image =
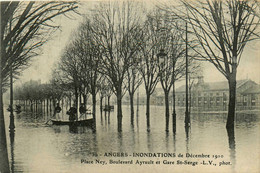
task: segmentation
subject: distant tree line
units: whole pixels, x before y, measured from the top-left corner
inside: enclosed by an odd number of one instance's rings
[[[16,104],[19,105],[23,106],[24,110],[27,110],[29,106],[29,111],[38,113],[37,112],[39,111],[44,112],[42,111],[52,112],[57,103],[59,103],[63,95],[63,90],[62,90],[60,85],[55,85],[55,83],[46,84],[42,84],[38,81],[34,81],[33,80],[26,82],[19,87],[16,87],[14,91],[14,100],[16,100]]]

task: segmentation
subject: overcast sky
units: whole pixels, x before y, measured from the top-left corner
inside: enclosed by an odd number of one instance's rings
[[[16,81],[16,84],[20,84],[23,82],[31,80],[38,80],[40,79],[42,83],[48,82],[51,76],[52,70],[58,62],[63,50],[70,39],[71,32],[75,31],[77,27],[82,19],[79,15],[74,20],[63,17],[56,18],[56,23],[62,26],[61,30],[58,30],[53,36],[51,40],[42,47],[43,54],[33,59],[32,64],[29,68],[25,70],[20,78],[20,80]],[[237,79],[244,79],[248,78],[253,80],[258,83],[260,83],[260,48],[259,50],[260,44],[258,40],[258,43],[252,43],[245,48],[247,49],[244,50],[240,64],[238,68],[238,72]],[[209,63],[204,63],[204,81],[207,82],[221,81],[226,80],[222,74],[216,70],[214,66]],[[83,6],[79,9],[82,10],[86,8],[85,6],[91,6],[91,2],[85,2]]]

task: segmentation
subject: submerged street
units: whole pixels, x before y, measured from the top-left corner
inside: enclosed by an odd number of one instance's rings
[[[110,113],[97,111],[96,134],[88,127],[76,127],[48,125],[44,124],[50,116],[46,114],[40,116],[30,115],[23,112],[18,115],[15,113],[15,125],[16,127],[14,135],[9,135],[8,125],[9,121],[8,112],[5,112],[8,152],[12,172],[56,172],[58,167],[58,172],[102,172],[105,168],[107,172],[114,172],[113,169],[118,171],[123,167],[125,172],[131,172],[132,169],[138,168],[137,172],[144,170],[155,171],[166,170],[166,172],[172,172],[176,170],[184,169],[188,171],[205,171],[210,169],[216,172],[257,172],[259,169],[259,126],[260,128],[259,114],[237,114],[235,122],[235,133],[228,134],[225,127],[226,119],[226,114],[199,114],[191,113],[191,126],[188,130],[184,128],[184,110],[177,109],[177,126],[176,135],[173,136],[171,122],[169,134],[165,132],[165,125],[164,106],[151,106],[151,130],[149,134],[146,129],[145,106],[139,106],[139,111],[137,116],[135,113],[134,127],[131,126],[130,119],[130,107],[124,104],[123,109],[123,128],[121,134],[117,130],[117,122],[116,111]],[[161,161],[160,166],[154,166],[159,159]],[[179,154],[184,154],[183,158],[178,158]],[[69,115],[64,113],[64,117]]]

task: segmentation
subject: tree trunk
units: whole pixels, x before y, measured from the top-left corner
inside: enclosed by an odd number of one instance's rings
[[[168,132],[169,132],[169,94],[166,90],[165,93],[165,113],[166,123],[166,127],[165,131]]]
[[[131,116],[131,125],[134,125],[134,94],[133,93],[129,93],[130,98],[130,102]]]
[[[72,97],[70,93],[69,100],[69,107],[73,106],[72,105]]]
[[[109,94],[108,99],[108,107],[110,107],[110,98],[111,96]]]
[[[228,112],[228,116],[226,126],[226,128],[234,128],[235,109],[236,103],[236,73],[232,74],[231,74],[228,80],[229,88],[229,99]]]
[[[100,96],[100,111],[102,114],[102,110],[103,104],[102,106],[103,102],[103,96]]]
[[[0,140],[1,138],[0,143],[0,172],[8,172],[10,171],[9,166],[8,154],[7,150],[6,135],[5,128],[5,124],[3,108],[3,101],[2,84],[2,78],[1,80],[2,69],[0,69]],[[0,68],[1,66],[1,60],[2,56],[0,59]]]
[[[49,111],[49,101],[47,97],[46,101],[46,105],[47,115]]]
[[[151,94],[147,93],[146,106],[146,115],[147,127],[147,131],[150,132],[150,95]]]
[[[176,110],[175,105],[176,107],[175,102],[175,82],[173,82],[173,108],[172,121],[173,133],[176,133]]]
[[[50,112],[52,112],[52,109],[51,100],[50,98],[49,103]]]
[[[74,90],[75,88],[75,99],[74,103],[78,113],[78,91],[78,90],[76,86],[75,86]],[[76,120],[78,120],[78,114],[77,112],[76,115]]]
[[[36,100],[35,102],[36,106],[35,104],[36,114],[38,111],[38,100]]]
[[[30,104],[31,108],[30,107],[32,113],[33,111],[33,104],[32,100],[30,100]]]
[[[82,98],[81,95],[82,97],[81,91],[80,89],[79,96],[79,104],[83,103],[82,102]]]
[[[93,121],[94,121],[93,126],[92,125],[94,132],[96,129],[96,94],[94,91],[92,94],[92,105],[93,103],[92,107]]]
[[[61,107],[63,113],[64,103],[64,97],[62,97],[62,102]]]
[[[86,94],[83,94],[83,102],[86,107],[87,107],[87,99],[86,96],[87,98]]]
[[[118,126],[118,132],[122,132],[122,115],[123,117],[122,112],[122,97],[121,90],[117,92],[117,112]]]
[[[24,107],[24,112],[26,109],[26,101],[25,100],[23,101]]]

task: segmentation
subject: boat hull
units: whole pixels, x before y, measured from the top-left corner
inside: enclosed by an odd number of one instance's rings
[[[92,125],[94,121],[93,119],[88,119],[75,121],[63,120],[59,120],[51,119],[53,125],[70,125],[79,126],[83,126]]]

